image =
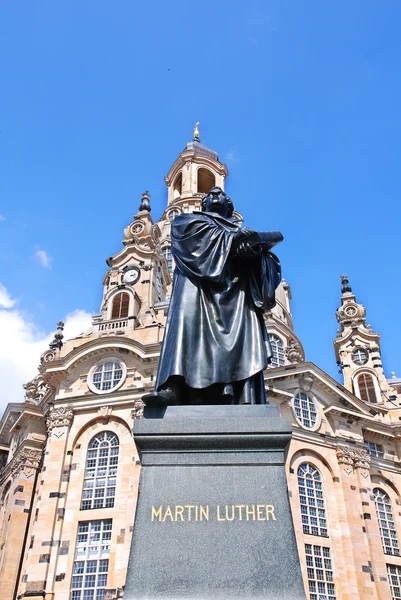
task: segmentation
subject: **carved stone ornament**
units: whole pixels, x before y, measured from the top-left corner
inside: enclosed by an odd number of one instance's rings
[[[287,347],[285,351],[285,354],[290,363],[299,363],[303,360],[302,359],[300,348],[300,344],[296,342],[293,338],[291,338]]]
[[[70,426],[73,419],[73,409],[66,407],[59,407],[59,408],[52,410],[48,415],[46,422],[47,429],[49,433],[56,427],[61,427]]]
[[[107,405],[99,408],[98,411],[99,416],[108,417],[112,414],[112,407],[111,407]]]
[[[370,469],[371,457],[365,450],[361,449],[360,450],[356,450],[354,453],[354,464],[355,468],[358,468],[368,470]]]
[[[343,464],[353,466],[353,459],[351,455],[351,451],[349,447],[343,446],[339,446],[336,451],[337,455],[337,459],[339,464]]]
[[[49,388],[40,375],[37,375],[34,379],[23,385],[23,388],[26,389],[24,402],[37,405],[39,404]]]
[[[159,242],[161,235],[160,229],[159,228],[157,224],[154,224],[152,227],[152,233],[153,239],[156,244]]]
[[[131,416],[134,420],[137,419],[143,418],[144,405],[142,401],[140,400],[134,402],[134,407],[131,412]]]
[[[302,373],[298,379],[299,386],[301,390],[305,392],[309,392],[313,386],[314,378],[310,373]]]
[[[49,362],[53,361],[55,357],[55,353],[51,351],[46,351],[42,358],[43,362]]]
[[[15,454],[11,460],[2,471],[0,479],[0,483],[2,484],[11,477],[14,478],[18,476],[22,471],[27,478],[34,476],[35,471],[39,468],[42,456],[42,451],[39,449],[23,449]]]
[[[370,466],[371,459],[368,453],[363,449],[352,449],[347,446],[338,446],[336,451],[339,464],[347,465],[351,469],[360,469],[369,470]]]

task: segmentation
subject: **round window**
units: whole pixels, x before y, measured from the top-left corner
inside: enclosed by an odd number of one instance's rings
[[[368,355],[366,350],[361,348],[358,348],[353,352],[352,357],[353,362],[358,365],[363,365],[367,363],[368,359]]]
[[[174,218],[180,214],[180,211],[178,209],[174,209],[170,211],[169,211],[168,215],[168,219],[171,223],[174,219]]]
[[[350,306],[345,309],[345,311],[346,315],[351,317],[356,315],[357,311],[357,308],[354,306]]]
[[[88,375],[88,385],[91,390],[96,393],[105,393],[117,390],[124,382],[126,375],[126,365],[117,359],[109,358],[109,359],[97,364],[91,369]]]
[[[318,414],[316,405],[314,399],[309,395],[304,392],[299,392],[294,396],[293,403],[293,409],[297,420],[302,427],[309,429],[316,429],[318,426]]]
[[[136,234],[138,234],[142,232],[144,228],[144,225],[140,222],[136,223],[134,223],[131,227],[131,233],[135,235]]]

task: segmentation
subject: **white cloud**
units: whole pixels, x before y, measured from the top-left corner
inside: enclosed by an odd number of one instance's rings
[[[15,300],[12,299],[4,285],[3,286],[0,282],[0,309],[3,308],[7,309],[12,307],[15,303]]]
[[[5,220],[7,218],[5,216],[0,214],[0,222]]]
[[[48,347],[54,336],[54,332],[48,333],[40,328],[22,311],[14,307],[15,303],[4,286],[0,284],[0,393],[0,417],[8,402],[23,402],[24,392],[22,385],[36,376],[40,356]],[[75,337],[90,327],[92,316],[84,310],[76,310],[65,317],[64,340]]]
[[[38,249],[35,253],[35,257],[38,263],[43,267],[47,268],[51,268],[51,264],[53,260],[45,250]]]
[[[226,153],[225,157],[224,157],[226,161],[233,162],[238,162],[237,153],[237,148],[235,145],[230,151]]]

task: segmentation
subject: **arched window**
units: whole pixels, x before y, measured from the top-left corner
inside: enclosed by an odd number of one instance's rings
[[[280,338],[276,335],[272,334],[269,334],[269,340],[272,350],[273,355],[272,356],[270,365],[275,367],[279,366],[283,366],[285,363],[284,345]]]
[[[316,405],[312,397],[304,392],[298,392],[294,397],[293,405],[296,418],[301,425],[306,428],[311,429],[315,427],[318,417]]]
[[[357,381],[359,390],[360,398],[365,401],[373,403],[377,402],[377,398],[375,388],[374,380],[372,375],[365,373],[363,373],[358,376]]]
[[[180,172],[178,176],[176,178],[174,182],[173,191],[173,195],[174,199],[178,198],[181,196],[182,190],[182,172]]]
[[[209,170],[201,167],[198,171],[198,193],[202,193],[207,194],[215,185],[215,178],[213,174]]]
[[[81,510],[85,510],[95,508],[106,508],[114,506],[116,478],[119,450],[119,440],[115,433],[108,431],[103,431],[95,436],[91,441],[88,447],[85,476],[83,490],[81,506]]]
[[[384,552],[387,554],[399,556],[400,554],[398,539],[392,512],[392,508],[389,496],[384,491],[379,488],[373,489],[373,494],[375,501],[376,512],[379,524],[380,531]]]
[[[298,482],[301,510],[301,515],[303,528],[303,532],[307,534],[323,536],[328,537],[327,521],[324,503],[322,483],[320,474],[316,468],[309,463],[302,463],[298,469]]]
[[[111,319],[119,319],[128,317],[129,311],[129,304],[130,300],[128,292],[118,293],[113,299]]]
[[[165,246],[161,251],[161,255],[164,256],[167,262],[168,269],[170,273],[172,272],[173,268],[173,262],[172,258],[171,247],[169,246]]]

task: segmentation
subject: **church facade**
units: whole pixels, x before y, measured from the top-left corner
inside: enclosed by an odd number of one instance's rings
[[[101,307],[90,329],[70,341],[63,338],[63,323],[59,323],[55,338],[41,358],[38,376],[26,385],[24,402],[8,405],[0,422],[0,599],[5,600],[114,600],[123,596],[139,484],[140,462],[132,437],[133,422],[143,415],[142,395],[153,389],[170,297],[174,266],[170,245],[170,224],[179,213],[200,210],[203,195],[216,185],[223,189],[228,172],[214,151],[200,143],[198,132],[180,153],[165,179],[168,192],[167,206],[157,223],[150,215],[150,194],[145,192],[131,223],[125,228],[121,251],[107,259]],[[381,360],[380,337],[366,322],[366,312],[343,275],[340,307],[336,314],[339,326],[334,344],[336,358],[344,378],[343,386],[305,358],[302,344],[294,331],[290,306],[291,290],[283,279],[277,291],[277,306],[265,316],[274,357],[264,376],[268,400],[280,407],[281,414],[293,421],[293,436],[286,460],[288,488],[306,594],[310,600],[401,599],[401,424],[401,379],[385,377]]]

